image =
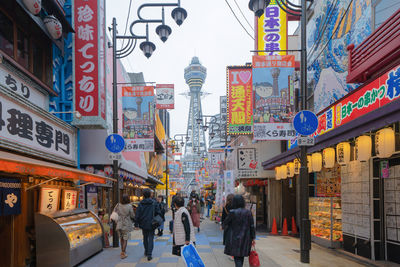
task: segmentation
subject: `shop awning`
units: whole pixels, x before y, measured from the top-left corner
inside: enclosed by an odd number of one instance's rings
[[[39,176],[55,178],[66,179],[81,180],[87,182],[91,182],[105,184],[106,180],[110,180],[115,181],[114,179],[94,174],[89,173],[81,170],[57,164],[47,162],[26,157],[6,152],[0,151],[0,171],[10,173],[15,173],[25,175]]]
[[[147,182],[154,183],[152,184],[157,184],[164,185],[164,183],[160,181],[160,180],[153,176],[149,174],[147,178]]]
[[[317,137],[315,140],[315,145],[306,149],[309,154],[337,144],[340,142],[357,137],[367,132],[374,131],[389,125],[400,121],[400,98],[372,112],[366,114],[346,124]],[[272,169],[277,166],[281,165],[293,160],[295,157],[299,157],[300,153],[299,147],[286,151],[271,159],[262,163],[263,169]]]

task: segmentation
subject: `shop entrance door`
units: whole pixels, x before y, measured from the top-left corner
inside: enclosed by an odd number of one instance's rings
[[[2,242],[0,242],[0,248],[1,254],[0,267],[7,267],[12,266],[12,255],[13,255],[12,251],[14,246],[12,236],[13,238],[13,232],[12,234],[13,229],[12,216],[0,216],[0,240],[2,240]]]

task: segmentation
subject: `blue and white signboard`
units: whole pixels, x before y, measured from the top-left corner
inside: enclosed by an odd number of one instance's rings
[[[125,142],[123,137],[117,134],[112,134],[108,136],[105,142],[105,145],[108,150],[113,153],[117,153],[121,152],[124,148],[125,146]]]
[[[317,130],[318,126],[318,119],[316,115],[312,112],[307,110],[303,110],[299,112],[298,112],[294,118],[293,121],[293,125],[296,131],[297,132],[301,135],[307,136],[312,134]]]
[[[183,247],[181,253],[182,257],[185,262],[187,267],[205,267],[205,265],[198,253],[195,247],[191,244],[190,244]]]

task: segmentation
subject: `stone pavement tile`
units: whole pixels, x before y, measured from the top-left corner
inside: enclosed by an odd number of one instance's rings
[[[140,260],[139,264],[140,263],[156,263],[158,262],[160,258],[158,257],[152,257],[154,258],[150,261],[149,261],[146,259],[148,258],[143,256]]]
[[[136,263],[118,263],[118,264],[114,266],[116,267],[135,267],[136,265]]]
[[[162,257],[164,258],[160,258],[158,262],[159,263],[177,263],[179,259],[178,257]]]
[[[208,248],[196,248],[199,254],[200,253],[212,253],[213,251],[210,247]]]
[[[139,242],[135,242],[129,241],[128,244],[128,246],[134,246],[139,245]]]
[[[154,263],[149,262],[145,263],[139,263],[134,267],[157,267],[157,263]]]

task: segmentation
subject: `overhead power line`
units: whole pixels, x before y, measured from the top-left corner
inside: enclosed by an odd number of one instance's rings
[[[231,6],[227,0],[225,0],[226,3],[230,9],[232,13],[235,17],[237,21],[238,21],[241,26],[245,31],[250,38],[254,40],[254,38],[247,30],[236,15],[234,11]]]
[[[247,23],[254,32],[254,29],[252,25],[250,23],[246,17],[243,13],[242,10],[238,4],[236,0],[234,0],[235,3],[241,14],[246,21]]]

